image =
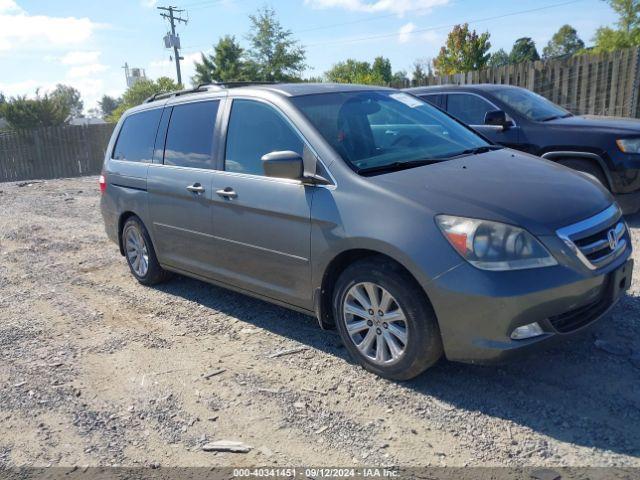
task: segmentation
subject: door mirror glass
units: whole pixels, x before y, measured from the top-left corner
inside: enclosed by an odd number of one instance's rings
[[[485,114],[484,123],[485,125],[498,126],[505,128],[509,127],[512,124],[510,120],[508,120],[505,112],[501,110],[492,110],[494,111],[489,111]]]
[[[304,163],[301,155],[292,151],[276,151],[267,154],[261,157],[263,167],[265,175],[269,177],[281,178],[299,180],[303,179],[304,175]]]

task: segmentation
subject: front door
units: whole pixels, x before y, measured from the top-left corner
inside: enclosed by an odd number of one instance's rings
[[[211,264],[213,235],[211,216],[211,207],[215,144],[215,127],[220,101],[212,100],[176,105],[165,110],[170,116],[165,142],[160,143],[165,146],[158,163],[150,165],[148,175],[149,212],[151,217],[156,253],[162,264],[206,276],[211,273]]]
[[[310,280],[310,217],[312,196],[316,187],[304,185],[297,181],[265,177],[260,157],[270,152],[288,150],[303,154],[304,142],[299,134],[279,111],[269,104],[253,100],[235,99],[232,104],[227,133],[224,171],[215,171],[212,184],[213,230],[216,241],[216,277],[233,285],[304,308],[312,308]]]
[[[485,99],[478,95],[467,93],[451,93],[447,94],[446,109],[448,113],[480,133],[493,142],[508,147],[518,149],[519,137],[519,128],[516,126],[505,128],[499,126],[485,125],[484,120],[487,112],[492,111],[499,110],[499,108],[490,103]]]

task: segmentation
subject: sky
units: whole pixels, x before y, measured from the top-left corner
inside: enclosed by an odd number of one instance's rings
[[[349,58],[371,61],[378,55],[389,57],[394,70],[410,71],[415,60],[435,57],[454,24],[468,22],[473,29],[491,34],[492,51],[502,48],[509,51],[514,41],[521,36],[532,37],[540,52],[555,32],[565,23],[571,24],[588,46],[598,26],[614,24],[617,18],[605,1],[598,0],[268,0],[172,0],[170,4],[183,9],[189,23],[177,26],[182,42],[183,78],[187,84],[194,72],[193,65],[203,51],[207,53],[222,35],[230,34],[246,46],[246,35],[250,27],[249,14],[266,5],[274,8],[281,22],[306,49],[308,69],[304,76],[320,75],[337,62]],[[59,83],[73,86],[81,92],[87,110],[94,107],[103,94],[119,97],[126,88],[123,64],[145,69],[147,77],[169,76],[175,79],[175,66],[169,59],[171,52],[164,48],[163,37],[168,29],[168,22],[160,17],[157,7],[169,4],[159,0],[0,0],[0,91],[8,96],[23,95],[33,96],[36,90],[49,91]]]

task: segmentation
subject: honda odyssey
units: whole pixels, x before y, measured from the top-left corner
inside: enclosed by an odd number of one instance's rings
[[[350,355],[367,369],[389,379],[413,378],[443,356],[452,361],[488,363],[506,360],[516,353],[542,347],[591,325],[611,308],[630,285],[632,272],[630,232],[612,195],[595,179],[547,160],[492,144],[441,110],[407,93],[378,87],[303,83],[263,85],[207,85],[191,90],[158,95],[122,115],[109,144],[100,181],[102,213],[108,236],[119,245],[134,277],[145,286],[162,282],[173,272],[200,279],[315,316],[323,328],[336,327]]]

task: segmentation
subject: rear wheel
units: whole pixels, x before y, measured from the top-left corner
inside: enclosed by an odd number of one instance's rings
[[[335,321],[343,342],[352,358],[368,370],[388,379],[406,380],[416,376],[438,361],[442,354],[442,344],[435,314],[424,293],[412,277],[396,264],[383,257],[375,257],[354,263],[347,268],[339,278],[334,291],[333,307]]]
[[[569,168],[582,172],[599,181],[605,188],[610,189],[606,176],[600,166],[588,160],[576,159],[564,159],[557,162]]]
[[[128,218],[123,228],[122,235],[123,249],[131,272],[136,279],[141,283],[145,285],[153,285],[164,281],[170,278],[171,274],[163,269],[158,262],[150,237],[142,221],[136,215]]]

